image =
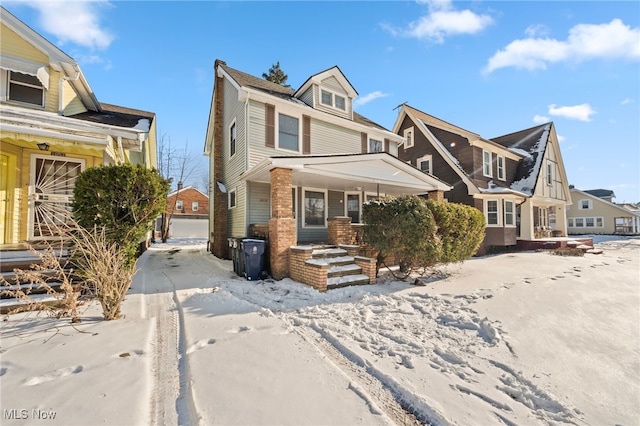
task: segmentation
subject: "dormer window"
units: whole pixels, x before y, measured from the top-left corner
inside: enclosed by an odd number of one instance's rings
[[[346,98],[334,93],[327,90],[321,89],[321,104],[326,106],[344,111],[346,110]]]
[[[9,74],[9,87],[8,100],[43,107],[44,105],[44,87],[37,77],[10,71]]]
[[[369,140],[369,152],[372,153],[383,152],[383,142],[380,140],[378,140],[371,138]]]

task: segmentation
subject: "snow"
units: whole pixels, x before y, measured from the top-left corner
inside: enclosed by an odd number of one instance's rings
[[[545,126],[544,131],[536,143],[534,144],[529,153],[530,155],[525,157],[524,160],[525,164],[535,160],[535,164],[529,168],[529,175],[525,176],[511,184],[511,189],[531,195],[535,189],[536,181],[537,180],[549,136],[549,133],[551,129],[551,122]],[[512,149],[519,149],[518,146],[528,138],[531,137],[530,135],[526,136],[520,141],[514,144]]]
[[[149,132],[150,128],[150,120],[148,119],[139,119],[137,123],[133,128],[133,129],[140,130],[144,132]]]
[[[169,240],[168,244],[155,244],[138,259],[138,273],[123,305],[124,319],[102,322],[99,306],[94,303],[81,307],[81,324],[30,313],[11,315],[1,326],[0,370],[3,425],[43,423],[34,416],[48,415],[47,424],[70,425],[178,424],[227,425],[383,425],[411,423],[412,419],[435,425],[640,424],[640,365],[639,282],[640,238],[593,235],[594,243],[604,254],[568,257],[541,252],[508,253],[474,258],[421,279],[426,286],[411,286],[416,276],[404,283],[382,273],[376,285],[345,287],[323,293],[291,280],[246,281],[233,273],[231,261],[219,260],[205,251],[206,239]]]

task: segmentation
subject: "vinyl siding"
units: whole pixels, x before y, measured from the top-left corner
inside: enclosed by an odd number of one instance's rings
[[[360,131],[342,128],[334,124],[319,121],[311,118],[311,154],[318,155],[344,153],[360,153],[361,146]]]
[[[0,27],[0,51],[6,55],[45,65],[49,65],[49,61],[48,56],[36,48],[10,29],[6,25],[2,24]]]
[[[68,116],[77,114],[88,111],[80,98],[77,95],[75,91],[69,82],[65,81],[63,84],[63,115]]]
[[[248,232],[248,226],[252,224],[268,224],[270,217],[270,185],[262,183],[250,182],[247,185],[248,198],[247,202],[248,212],[247,230],[244,232]]]
[[[570,195],[573,202],[573,205],[568,206],[566,214],[567,218],[572,218],[603,217],[603,227],[568,227],[568,233],[573,234],[595,233],[598,234],[615,234],[615,218],[629,218],[634,217],[632,212],[607,202],[596,197],[591,197],[581,193],[572,191]],[[592,209],[579,209],[579,202],[584,199],[591,200],[592,205]]]
[[[322,111],[345,118],[350,119],[352,108],[351,99],[348,98],[346,90],[342,87],[336,78],[332,76],[321,81],[321,86],[313,85],[316,100],[315,107],[316,109]],[[345,111],[329,107],[321,103],[321,89],[326,89],[345,98]]]
[[[313,100],[314,102],[313,95],[313,84],[312,87],[311,87],[304,92],[299,98],[301,101],[310,106],[313,107]]]

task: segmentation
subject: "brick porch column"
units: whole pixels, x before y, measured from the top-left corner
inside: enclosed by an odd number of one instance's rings
[[[428,199],[436,201],[443,202],[445,198],[444,195],[444,191],[440,190],[434,190],[436,191],[432,191],[428,192]]]
[[[271,218],[269,222],[269,254],[271,273],[273,278],[279,280],[289,276],[289,248],[297,244],[297,233],[296,220],[293,216],[292,211],[292,196],[291,192],[292,176],[292,169],[276,168],[271,171]]]

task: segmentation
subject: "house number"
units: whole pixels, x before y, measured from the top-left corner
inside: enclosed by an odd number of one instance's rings
[[[60,152],[58,152],[52,151],[51,154],[53,156],[66,157],[66,153]]]

